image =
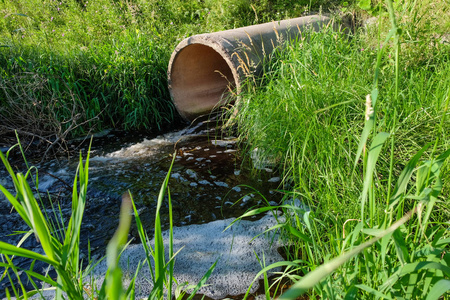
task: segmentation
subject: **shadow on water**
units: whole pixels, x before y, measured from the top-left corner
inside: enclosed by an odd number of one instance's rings
[[[158,136],[147,136],[140,134],[106,132],[103,136],[94,138],[90,162],[88,195],[86,208],[81,231],[81,247],[86,257],[89,242],[92,257],[103,257],[105,248],[117,227],[121,198],[124,193],[130,191],[137,204],[141,218],[151,239],[153,230],[155,208],[160,187],[167,173],[174,153],[176,157],[169,184],[173,205],[174,226],[180,226],[205,223],[216,220],[239,216],[253,206],[261,204],[262,200],[250,186],[259,191],[269,199],[275,193],[271,190],[277,188],[278,178],[268,169],[256,178],[252,173],[251,167],[245,167],[236,148],[236,139],[231,136],[224,136],[214,122],[201,122],[181,130]],[[60,207],[64,220],[68,221],[71,211],[71,186],[79,158],[75,156],[70,158],[58,159],[36,164],[39,174],[39,191],[44,195],[49,195],[52,202]],[[11,206],[1,194],[0,199],[0,240],[16,245],[22,235],[8,235],[15,231],[24,231],[28,230],[17,214],[11,211]],[[0,169],[0,184],[13,190],[5,169],[2,165]],[[168,227],[168,207],[163,207],[161,216],[164,229]],[[131,227],[129,239],[138,244],[139,238],[135,225]],[[40,246],[31,237],[22,247],[34,250]],[[0,283],[0,297],[4,297],[4,290],[10,283],[6,280]],[[27,268],[29,261],[16,258],[17,266]],[[43,264],[36,263],[35,270],[45,268]],[[51,214],[50,205],[46,211]],[[87,147],[81,152],[86,154]],[[24,274],[23,282],[27,281]],[[26,171],[17,167],[19,171]]]

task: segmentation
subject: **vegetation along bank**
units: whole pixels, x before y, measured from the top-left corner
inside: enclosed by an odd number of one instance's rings
[[[109,0],[89,1],[30,1],[15,0],[1,2],[2,17],[0,23],[0,66],[1,76],[0,89],[1,113],[0,135],[7,135],[16,129],[25,136],[39,138],[47,144],[59,138],[64,139],[111,127],[134,130],[166,130],[179,120],[171,102],[167,87],[167,66],[172,50],[184,38],[194,34],[217,31],[296,16],[309,11],[310,7],[300,1],[293,5],[288,1],[244,1],[240,0],[224,1],[158,1],[113,1]],[[325,1],[319,1],[310,9],[317,9]]]
[[[288,218],[280,224],[285,242],[286,269],[280,276],[293,282],[293,289],[282,297],[289,299],[307,291],[309,297],[338,298],[438,298],[449,290],[450,275],[449,236],[449,157],[450,47],[450,10],[448,1],[268,1],[231,0],[227,1],[65,1],[29,1],[15,0],[0,3],[4,17],[0,22],[0,90],[1,112],[0,134],[7,136],[16,128],[26,136],[36,136],[52,142],[106,128],[161,130],[171,126],[178,117],[169,100],[166,79],[167,62],[174,46],[186,36],[293,17],[319,10],[349,16],[356,26],[350,36],[329,30],[316,33],[308,32],[300,40],[273,54],[274,59],[267,65],[262,80],[250,78],[229,124],[239,134],[244,154],[258,153],[262,162],[279,166],[285,188],[280,206],[258,207],[253,213],[281,209]],[[297,205],[299,200],[312,210],[307,212]]]

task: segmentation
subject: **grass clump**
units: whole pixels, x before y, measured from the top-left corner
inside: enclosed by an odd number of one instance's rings
[[[142,0],[124,1],[102,0],[95,1],[73,0],[55,1],[16,0],[1,2],[0,35],[0,114],[2,118],[0,125],[0,134],[14,136],[15,128],[23,136],[39,138],[47,144],[111,127],[122,129],[160,131],[173,125],[178,118],[168,92],[166,71],[171,52],[182,39],[194,34],[217,31],[279,19],[298,16],[310,10],[318,9],[324,1],[255,1],[232,0],[222,1],[213,0],[201,1],[194,0],[180,1]],[[25,113],[29,118],[22,118]]]
[[[76,114],[82,115],[77,122],[78,126],[71,135],[84,133],[90,129],[98,130],[106,126],[128,129],[160,129],[174,120],[174,110],[169,101],[166,85],[166,62],[169,56],[168,44],[160,43],[160,34],[150,29],[143,31],[138,25],[138,16],[133,7],[111,1],[96,1],[92,3],[75,1],[36,3],[32,2],[13,1],[7,3],[4,9],[5,17],[0,24],[3,34],[0,38],[2,46],[0,56],[4,107],[3,114],[7,116],[20,113],[15,106],[21,107],[27,102],[34,101],[38,107],[50,107],[65,130],[74,118],[71,113],[76,106]],[[25,89],[25,93],[15,93],[8,88],[16,86],[25,88],[27,83],[34,82],[38,77],[44,89]]]
[[[30,229],[16,246],[0,241],[0,266],[3,270],[0,276],[0,281],[7,277],[11,283],[12,292],[7,287],[6,296],[11,300],[11,292],[16,299],[25,299],[36,295],[43,299],[49,296],[48,291],[54,291],[50,295],[56,299],[134,299],[135,295],[135,280],[141,269],[146,263],[150,270],[153,287],[148,299],[163,299],[167,293],[167,299],[172,299],[172,294],[177,299],[192,299],[197,291],[203,286],[211,275],[217,262],[213,264],[197,285],[178,284],[174,276],[175,256],[173,249],[173,228],[171,198],[168,186],[171,168],[169,170],[161,187],[158,199],[155,221],[154,234],[155,243],[153,249],[141,221],[131,194],[124,195],[120,212],[120,219],[118,228],[108,244],[106,251],[108,266],[102,286],[98,287],[92,271],[100,261],[91,261],[89,253],[87,262],[80,258],[80,231],[87,199],[87,189],[89,173],[89,153],[84,163],[80,153],[77,173],[73,182],[72,201],[72,215],[66,224],[61,212],[55,209],[52,204],[53,216],[48,216],[38,193],[36,197],[28,181],[35,181],[32,175],[33,166],[25,175],[19,173],[15,174],[6,157],[0,151],[0,158],[12,179],[16,192],[15,196],[0,184],[0,190]],[[133,212],[140,238],[146,254],[146,260],[139,265],[127,288],[123,286],[123,274],[119,262],[120,257],[129,242],[127,240]],[[166,259],[160,219],[160,209],[167,195],[170,214],[169,260]],[[32,251],[22,247],[24,241],[34,235],[43,251]],[[13,258],[17,256],[33,260],[28,269],[16,265]],[[24,272],[34,288],[32,291],[26,290],[19,274]],[[43,274],[38,270],[33,270],[36,260],[49,265],[47,271]],[[49,272],[51,268],[57,273],[56,280]],[[14,282],[14,274],[19,282]],[[187,291],[191,291],[190,295],[186,296]]]
[[[282,228],[286,242],[287,269],[279,276],[293,280],[294,286],[280,299],[291,299],[306,292],[312,297],[337,298],[425,298],[436,299],[447,292],[449,280],[448,225],[449,166],[446,160],[450,154],[448,133],[450,129],[449,113],[450,91],[449,45],[442,43],[430,45],[428,39],[419,39],[420,55],[408,49],[411,38],[403,29],[405,25],[399,22],[403,13],[414,13],[416,8],[404,11],[388,0],[381,8],[388,13],[379,17],[380,28],[391,28],[387,33],[380,33],[374,42],[365,30],[349,36],[330,30],[304,33],[300,41],[291,42],[283,51],[275,53],[276,60],[268,68],[260,86],[249,83],[248,91],[242,94],[233,119],[249,153],[256,149],[261,160],[279,164],[286,190],[281,206],[267,209],[283,209],[286,220],[275,227]],[[297,201],[304,203],[309,209],[296,205]],[[422,36],[432,37],[433,33],[425,31]]]
[[[379,100],[377,131],[392,132],[395,136],[394,150],[395,162],[394,174],[399,175],[402,166],[427,142],[439,137],[438,148],[441,152],[447,148],[450,142],[446,133],[450,128],[448,120],[439,126],[444,116],[449,112],[445,110],[448,97],[449,76],[448,53],[443,51],[433,68],[409,68],[402,71],[402,77],[398,82],[398,94],[395,93],[395,49],[389,45],[381,47],[380,67],[376,72],[377,48],[367,48],[360,34],[349,38],[341,33],[326,31],[305,33],[300,41],[294,42],[276,54],[275,61],[265,75],[260,86],[253,86],[236,105],[239,113],[234,117],[239,131],[250,151],[256,147],[265,159],[280,163],[286,182],[295,186],[296,190],[321,208],[336,209],[351,203],[359,191],[362,181],[360,168],[353,169],[353,163],[363,127],[367,102],[366,95],[371,94],[374,72],[378,74]],[[386,185],[389,173],[389,152],[383,152],[380,159],[380,183]],[[351,207],[344,216],[352,216]]]

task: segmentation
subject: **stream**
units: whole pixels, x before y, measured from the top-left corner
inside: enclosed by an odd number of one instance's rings
[[[214,121],[204,121],[180,130],[157,136],[108,131],[94,137],[91,152],[87,201],[81,232],[82,257],[87,257],[89,244],[91,257],[95,259],[104,256],[107,243],[117,228],[122,195],[130,191],[136,204],[145,229],[151,238],[153,234],[154,215],[160,187],[167,173],[176,149],[176,156],[169,183],[173,206],[174,227],[205,223],[239,216],[252,207],[264,201],[257,191],[266,197],[267,201],[273,201],[282,198],[272,190],[277,189],[280,180],[270,168],[266,168],[255,177],[251,163],[244,164],[237,150],[236,139],[232,136],[225,136]],[[78,161],[78,155],[33,164],[38,169],[39,189],[45,207],[44,211],[52,218],[53,214],[51,203],[56,210],[61,210],[56,215],[67,223],[71,212],[71,191]],[[27,227],[1,193],[0,198],[0,240],[16,245],[23,234],[9,235],[14,232],[27,231]],[[9,190],[14,191],[10,178],[3,164],[0,168],[0,184]],[[35,251],[41,251],[35,239],[31,237],[21,246]],[[129,238],[133,243],[141,243],[134,223],[130,229]],[[166,202],[161,214],[163,229],[168,229],[168,210]],[[4,291],[10,284],[8,278],[0,281],[0,299],[5,296]],[[28,268],[30,261],[21,258],[14,258],[17,267]],[[23,163],[10,162],[17,172],[27,171]],[[37,262],[34,270],[44,269],[45,265]],[[88,146],[86,142],[81,154],[86,157]],[[26,275],[22,273],[21,278],[26,284]]]

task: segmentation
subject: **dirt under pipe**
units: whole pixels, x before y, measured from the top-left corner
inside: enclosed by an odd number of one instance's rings
[[[311,28],[317,31],[323,27],[330,25],[331,19],[327,17],[318,15],[310,16],[250,26],[219,32],[195,35],[188,38],[179,43],[172,54],[168,68],[168,80],[171,97],[179,113],[185,120],[190,121],[201,115],[210,113],[213,109],[227,103],[227,91],[233,90],[239,93],[246,77],[259,75],[264,61],[269,57],[275,47],[282,46],[287,39],[297,38],[303,30]]]

